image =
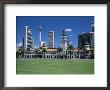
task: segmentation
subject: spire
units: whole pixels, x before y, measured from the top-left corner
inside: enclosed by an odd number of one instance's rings
[[[43,30],[42,25],[41,27],[41,23],[38,28],[38,30],[41,30],[39,31]]]

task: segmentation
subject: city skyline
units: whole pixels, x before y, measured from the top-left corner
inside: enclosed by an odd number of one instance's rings
[[[94,22],[94,16],[17,16],[16,19],[16,44],[20,43],[21,41],[22,43],[22,40],[25,28],[24,27],[26,26],[30,26],[32,30],[32,36],[34,40],[34,47],[38,48],[39,46],[39,33],[38,29],[39,25],[41,25],[43,29],[42,32],[42,40],[47,43],[45,44],[48,45],[48,32],[50,31],[54,31],[55,33],[55,47],[58,48],[56,47],[61,47],[61,32],[64,31],[65,31],[67,35],[69,40],[74,47],[77,48],[78,44],[78,35],[82,33],[83,32],[89,32],[93,31],[91,29],[91,22]]]

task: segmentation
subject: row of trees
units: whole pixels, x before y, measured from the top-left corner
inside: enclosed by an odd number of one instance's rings
[[[22,50],[21,47],[18,51],[17,49],[16,56],[17,57],[23,57],[24,55],[24,50]],[[71,54],[74,48],[73,45],[69,45],[71,46],[68,46],[67,51],[68,52],[70,53],[70,60],[71,58]],[[44,60],[46,55],[47,49],[45,48],[40,48],[43,50],[41,51],[44,58]],[[58,49],[57,47],[57,51],[59,54],[59,59],[61,55],[61,54],[63,51],[63,50],[60,46]],[[35,48],[34,50],[35,54],[38,54],[39,50]],[[29,50],[30,49],[26,50],[29,51]]]
[[[73,45],[70,45],[69,47],[68,45],[67,52],[71,53],[70,54],[70,58],[71,60],[71,55],[74,48]],[[60,56],[63,50],[63,49],[59,47],[60,48],[57,48],[58,53],[59,51],[59,56]]]

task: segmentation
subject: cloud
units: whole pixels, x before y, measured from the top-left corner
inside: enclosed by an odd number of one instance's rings
[[[72,31],[72,29],[65,29],[65,31]]]

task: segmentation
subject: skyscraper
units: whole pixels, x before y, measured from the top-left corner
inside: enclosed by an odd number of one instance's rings
[[[80,48],[84,48],[84,46],[88,43],[90,47],[94,47],[94,33],[92,32],[87,33],[83,32],[82,34],[78,35],[78,47]]]
[[[54,41],[54,31],[50,31],[49,33],[48,31],[48,48],[54,48],[55,47],[54,44],[55,44]]]
[[[29,26],[25,26],[25,30],[23,44],[24,42],[24,48],[25,50],[30,49],[34,48],[33,47],[33,43],[32,34],[32,30]]]
[[[78,47],[80,48],[84,48],[84,47],[88,42],[89,46],[93,48],[94,46],[94,23],[92,21],[91,26],[91,32],[83,32],[82,34],[78,35]]]
[[[94,22],[91,22],[91,28],[92,30],[90,31],[94,32]]]
[[[83,48],[84,44],[83,39],[83,35],[78,35],[78,48]]]
[[[94,47],[94,22],[91,22],[91,26],[92,30],[91,31],[93,32],[90,32],[91,36],[91,45],[89,46]]]
[[[94,32],[90,32],[90,47],[92,47],[93,49],[94,45]]]
[[[68,46],[67,43],[67,36],[65,32],[66,31],[63,31],[61,37],[61,48],[64,50],[66,50]]]

